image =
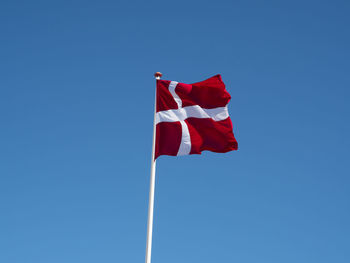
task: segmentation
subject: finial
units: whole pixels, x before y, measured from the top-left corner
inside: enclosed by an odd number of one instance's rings
[[[161,78],[163,74],[160,72],[156,72],[154,75],[156,79],[160,79]]]

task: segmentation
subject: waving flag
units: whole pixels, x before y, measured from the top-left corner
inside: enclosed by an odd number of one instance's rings
[[[226,90],[220,75],[217,75],[204,81],[196,83],[190,84],[179,83],[175,81],[161,80],[157,79],[157,91],[156,126],[155,159],[161,155],[168,155],[175,156],[179,155],[200,154],[205,150],[222,153],[238,149],[238,145],[232,130],[232,123],[228,112],[227,105],[231,98],[230,94]]]

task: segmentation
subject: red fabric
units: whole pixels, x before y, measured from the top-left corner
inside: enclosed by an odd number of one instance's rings
[[[176,103],[168,89],[170,82],[171,81],[163,80],[158,80],[157,83],[157,112],[172,109],[177,109],[178,107]]]
[[[232,131],[232,123],[230,118],[220,121],[215,121],[211,119],[206,119],[190,118],[184,121],[188,124],[190,133],[192,146],[190,154],[201,154],[202,151],[206,150],[214,152],[223,153],[234,150],[238,150],[238,145]]]
[[[182,105],[183,107],[187,106],[196,105],[209,109],[219,107],[223,107],[227,105],[231,98],[230,94],[226,91],[225,86],[222,80],[220,75],[215,76],[201,82],[190,84],[192,85],[187,84],[179,83],[176,88],[177,93],[183,101]]]
[[[181,132],[182,134],[181,126],[180,122],[163,122],[156,125],[156,158],[160,155],[167,155],[176,156],[178,151],[181,140]]]
[[[238,144],[234,136],[232,128],[232,123],[230,117],[219,121],[215,121],[210,118],[196,118],[192,117],[185,120],[190,134],[191,144],[191,149],[189,154],[201,154],[202,151],[207,150],[215,152],[222,153],[238,149]],[[191,84],[178,83],[176,87],[175,91],[182,101],[182,108],[189,106],[198,105],[202,108],[207,109],[212,109],[226,106],[232,97],[226,90],[220,75],[217,75],[206,80]],[[179,150],[182,136],[182,130],[180,121],[175,122],[161,122],[156,125],[156,142],[155,159],[161,155],[167,155],[176,156]],[[157,80],[157,112],[169,110],[177,110],[178,106],[169,90],[170,81],[166,80]]]

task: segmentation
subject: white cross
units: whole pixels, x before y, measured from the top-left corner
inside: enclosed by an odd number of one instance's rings
[[[189,130],[187,125],[185,121],[188,118],[210,118],[215,121],[226,120],[229,116],[227,106],[210,109],[201,108],[199,105],[190,106],[182,107],[182,101],[180,97],[176,94],[175,89],[178,83],[175,81],[171,81],[168,88],[178,106],[178,109],[169,110],[161,111],[156,113],[156,124],[163,122],[180,122],[182,130],[182,136],[180,146],[177,155],[188,155],[191,150],[191,140]]]

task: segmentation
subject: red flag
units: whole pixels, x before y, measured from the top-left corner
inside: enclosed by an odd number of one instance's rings
[[[175,81],[157,80],[157,98],[156,121],[156,139],[155,158],[161,155],[168,155],[175,156],[179,155],[198,154],[205,150],[222,153],[238,149],[238,145],[232,130],[232,123],[228,113],[227,105],[231,98],[230,94],[226,90],[220,75],[217,75],[204,81],[196,83],[190,84],[179,83]]]

